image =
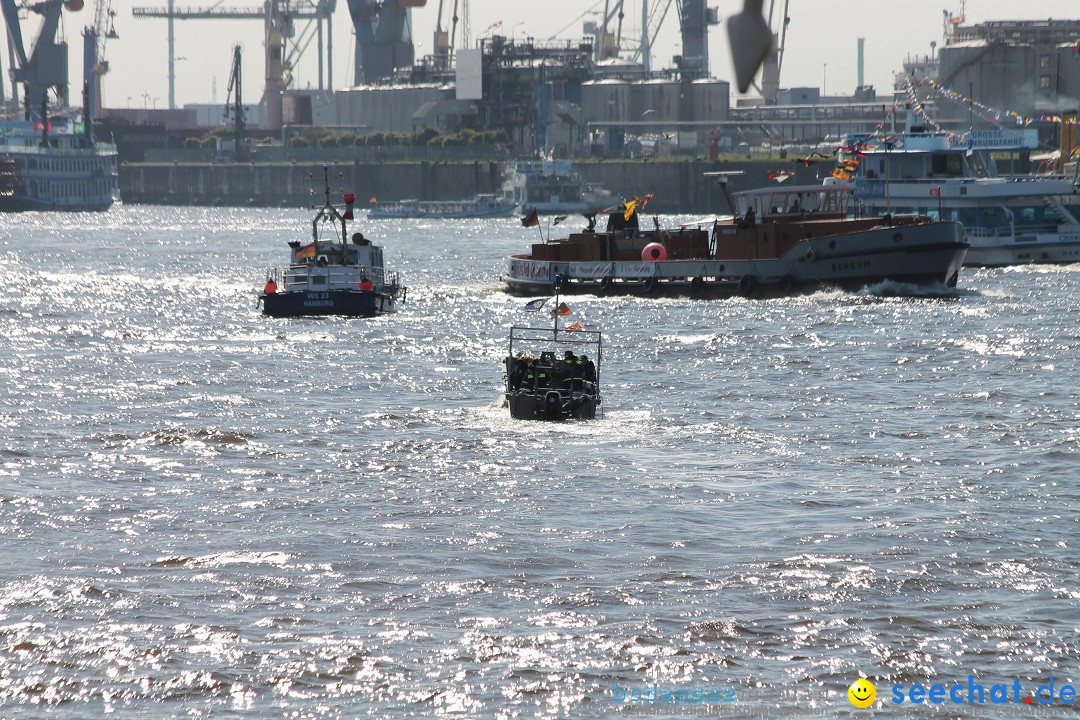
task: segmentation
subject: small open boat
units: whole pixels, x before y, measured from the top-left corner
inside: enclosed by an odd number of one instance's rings
[[[602,361],[602,334],[598,331],[578,329],[575,324],[560,330],[558,318],[570,312],[558,297],[559,278],[555,278],[556,296],[552,327],[511,326],[508,353],[504,359],[505,381],[505,396],[514,419],[541,420],[594,419],[602,400],[600,393],[600,368]],[[530,303],[536,310],[547,300],[537,300]]]

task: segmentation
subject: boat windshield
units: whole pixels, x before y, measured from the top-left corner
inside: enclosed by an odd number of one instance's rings
[[[843,214],[847,212],[851,194],[850,185],[836,185],[764,190],[737,194],[736,199],[739,212],[743,216],[751,208],[758,217],[763,218],[768,216],[790,214]]]

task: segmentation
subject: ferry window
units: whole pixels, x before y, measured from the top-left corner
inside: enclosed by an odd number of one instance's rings
[[[1050,85],[1051,76],[1046,75],[1039,77],[1038,82],[1039,88],[1044,89],[1049,89]]]
[[[327,285],[327,277],[323,275],[316,275],[309,278],[312,285]]]
[[[998,207],[984,208],[981,212],[981,224],[986,227],[1008,227],[1010,224],[1010,220],[1004,208]]]
[[[1041,220],[1037,208],[1031,206],[1014,209],[1015,224],[1025,226],[1035,226],[1039,224]]]
[[[955,177],[961,176],[963,172],[963,167],[962,160],[959,154],[955,153],[937,153],[932,156],[932,174],[937,175]]]
[[[1039,56],[1039,67],[1042,69],[1048,69],[1050,66],[1050,56],[1045,54]]]
[[[1044,211],[1044,222],[1048,225],[1052,225],[1054,226],[1064,224],[1071,222],[1053,207],[1046,207]]]
[[[966,227],[977,227],[981,226],[978,216],[977,210],[974,208],[957,208],[955,219],[961,222]]]

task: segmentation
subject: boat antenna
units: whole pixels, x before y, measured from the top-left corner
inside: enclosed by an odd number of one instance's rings
[[[892,145],[893,139],[886,129],[884,132],[883,144],[885,149],[883,166],[886,206],[886,214],[891,216],[890,178],[889,173],[889,151]],[[883,104],[882,106],[883,116],[883,129],[886,124],[888,119],[888,115]],[[893,125],[893,134],[895,134],[895,125]],[[895,121],[895,115],[893,119]]]
[[[554,277],[554,288],[556,293],[555,300],[555,307],[553,311],[553,340],[557,341],[558,337],[558,327],[560,314],[559,310],[561,305],[559,298],[561,289],[562,275],[557,273]]]

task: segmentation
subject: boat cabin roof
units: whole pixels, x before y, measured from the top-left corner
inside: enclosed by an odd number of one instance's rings
[[[744,216],[750,208],[760,218],[765,218],[770,216],[797,213],[811,214],[818,213],[825,214],[846,213],[854,187],[851,183],[836,183],[813,185],[798,185],[782,187],[772,187],[740,192],[733,194],[739,214]]]

